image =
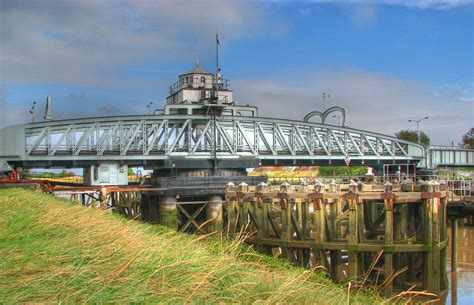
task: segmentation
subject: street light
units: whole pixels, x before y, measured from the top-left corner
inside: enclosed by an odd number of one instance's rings
[[[418,120],[408,120],[408,122],[416,122],[417,126],[417,133],[418,143],[421,144],[421,140],[419,127],[419,123],[423,120],[425,120],[429,118],[427,115],[426,117],[424,117]]]
[[[323,102],[323,113],[326,109],[326,99],[330,97],[331,96],[327,93],[323,92],[322,94]]]
[[[333,115],[333,118],[338,118],[339,125],[342,127],[344,127],[343,125],[343,121],[342,123],[341,118],[344,116],[342,115]]]
[[[35,123],[35,108],[36,102],[35,100],[32,104],[32,106],[30,110],[29,111],[29,112],[32,116],[32,122]]]
[[[154,103],[152,101],[148,103],[146,107],[148,108],[148,113],[150,116],[151,112],[151,105]]]

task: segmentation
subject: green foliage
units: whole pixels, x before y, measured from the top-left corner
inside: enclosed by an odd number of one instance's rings
[[[151,225],[129,220],[102,210],[86,208],[72,202],[25,190],[0,190],[0,256],[0,303],[9,304],[33,302],[40,303],[222,303],[361,304],[372,304],[382,302],[376,295],[361,294],[348,296],[346,288],[330,282],[325,274],[293,267],[281,260],[255,253],[252,249],[239,241],[216,238],[211,240],[200,237],[178,233],[157,225]]]
[[[462,147],[470,149],[474,149],[474,128],[472,128],[469,130],[463,135],[461,143],[460,143]]]
[[[21,177],[26,178],[41,178],[54,179],[70,177],[74,177],[77,175],[73,172],[68,172],[68,171],[64,169],[59,172],[60,173],[46,172],[35,172],[23,171],[23,175],[22,173],[20,173]]]
[[[128,176],[131,176],[135,174],[132,168],[128,168]]]
[[[418,136],[416,131],[406,130],[402,130],[394,134],[396,137],[402,140],[418,143]],[[421,131],[420,133],[421,143],[425,145],[429,145],[430,143],[430,139],[425,133]]]
[[[319,176],[325,177],[338,176],[348,176],[353,177],[364,176],[367,172],[367,166],[321,166],[319,169]]]

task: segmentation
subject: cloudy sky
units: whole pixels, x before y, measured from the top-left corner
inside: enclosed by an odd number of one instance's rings
[[[151,100],[157,108],[163,105],[169,87],[181,73],[191,68],[197,59],[211,71],[215,69],[215,32],[220,32],[220,62],[225,78],[230,78],[236,103],[258,105],[262,116],[302,119],[307,112],[323,109],[322,92],[331,94],[326,106],[340,105],[348,109],[350,126],[390,134],[402,129],[416,129],[415,125],[406,120],[430,116],[419,125],[431,138],[434,144],[458,143],[463,133],[474,125],[474,3],[470,0],[428,0],[266,1],[146,1],[136,0],[18,1],[0,0],[0,126],[28,122],[30,118],[28,111],[33,101],[37,101],[38,118],[42,116],[46,95],[52,96],[55,118],[147,113],[146,105]]]

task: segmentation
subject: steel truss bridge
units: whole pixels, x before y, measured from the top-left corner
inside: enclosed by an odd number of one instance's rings
[[[447,146],[433,145],[429,147],[427,158],[427,168],[434,168],[446,166],[456,166],[465,167],[474,166],[474,150],[472,149],[455,146]]]
[[[88,118],[42,122],[11,126],[0,129],[0,160],[16,166],[31,167],[47,167],[58,166],[79,167],[109,161],[117,162],[131,166],[141,166],[173,168],[209,168],[215,160],[221,168],[242,168],[260,165],[311,165],[344,164],[344,158],[349,157],[351,164],[360,164],[373,165],[391,163],[417,163],[424,158],[424,148],[420,145],[384,135],[362,130],[302,121],[269,118],[222,115],[218,116],[204,115],[149,115],[147,116],[131,116]]]

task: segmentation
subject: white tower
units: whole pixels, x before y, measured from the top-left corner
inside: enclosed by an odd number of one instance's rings
[[[170,94],[167,98],[167,104],[208,104],[212,103],[232,105],[233,103],[233,92],[229,88],[229,81],[222,78],[220,70],[217,72],[217,76],[202,68],[198,61],[194,68],[183,74],[179,75],[179,80],[170,87]]]

